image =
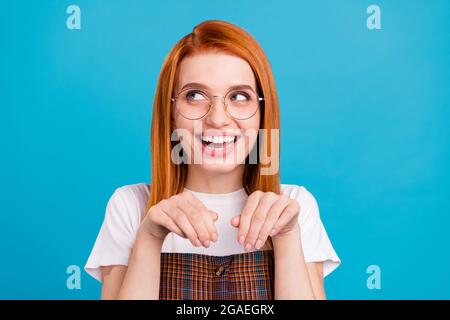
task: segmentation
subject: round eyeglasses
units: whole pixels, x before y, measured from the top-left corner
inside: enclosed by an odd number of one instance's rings
[[[191,120],[197,120],[206,116],[209,112],[213,104],[214,98],[221,98],[226,111],[233,118],[240,120],[245,120],[251,118],[257,111],[260,105],[260,102],[264,100],[264,98],[260,97],[251,89],[247,88],[235,89],[230,90],[223,96],[216,96],[199,89],[186,89],[178,93],[176,97],[171,99],[175,104],[177,111],[184,117]]]

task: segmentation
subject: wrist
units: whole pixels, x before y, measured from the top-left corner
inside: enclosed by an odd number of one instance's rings
[[[146,231],[139,228],[137,232],[136,238],[134,246],[137,249],[144,247],[144,248],[148,248],[149,246],[154,249],[161,250],[164,240],[162,239],[156,238],[151,235],[147,232]]]
[[[273,236],[272,239],[273,244],[275,249],[280,246],[291,245],[300,245],[301,237],[300,227],[298,223],[297,223],[291,231]]]

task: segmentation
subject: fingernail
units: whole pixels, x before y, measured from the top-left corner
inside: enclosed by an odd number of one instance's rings
[[[202,245],[199,239],[196,239],[195,241],[195,245],[198,247]]]
[[[270,233],[271,237],[272,236],[276,233],[276,229],[272,229]]]
[[[217,235],[218,234],[214,233],[212,235],[212,239],[215,243],[217,240]]]
[[[252,245],[248,243],[247,243],[245,247],[245,251],[250,251],[252,247]]]
[[[210,242],[211,241],[207,240],[203,242],[203,244],[205,247],[209,247],[210,243]]]
[[[256,249],[260,249],[262,246],[262,240],[260,239],[258,239],[255,246]]]
[[[244,243],[245,237],[242,235],[239,237],[239,242],[242,246]]]

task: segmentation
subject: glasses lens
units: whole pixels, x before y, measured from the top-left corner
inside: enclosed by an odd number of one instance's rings
[[[208,112],[210,101],[206,93],[199,90],[187,90],[180,93],[177,98],[176,103],[177,101],[177,107],[180,113],[185,117],[191,119],[198,119],[204,116]]]
[[[259,102],[258,97],[254,91],[250,90],[238,90],[229,92],[225,98],[226,103],[228,107],[228,111],[230,115],[237,119],[245,119],[249,118],[255,114],[259,106]]]
[[[208,94],[198,89],[189,89],[179,93],[176,99],[176,106],[179,112],[185,117],[193,120],[202,118],[208,113],[211,103],[211,101]],[[236,90],[230,91],[225,97],[226,108],[229,114],[234,118],[243,120],[251,117],[255,114],[259,107],[259,97],[255,92],[249,89]]]

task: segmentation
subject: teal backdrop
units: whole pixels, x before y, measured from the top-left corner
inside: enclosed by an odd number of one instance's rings
[[[343,264],[324,281],[329,299],[375,299],[450,298],[450,196],[450,148],[449,59],[450,1],[355,1],[194,1],[86,1],[28,1],[2,1],[0,13],[0,127],[1,155],[0,160],[1,234],[0,299],[98,299],[101,286],[82,270],[79,289],[67,288],[67,266],[84,266],[102,222],[107,201],[115,189],[122,185],[150,181],[149,136],[153,96],[162,62],[172,45],[204,19],[223,19],[241,26],[256,37],[267,54],[274,72],[281,105],[281,182],[303,185],[316,197],[324,224]],[[381,9],[381,29],[368,29],[366,9],[374,3]],[[66,11],[71,4],[81,9],[81,29],[68,29],[66,23],[70,15]],[[368,268],[374,265],[380,268],[381,288],[370,290]]]

